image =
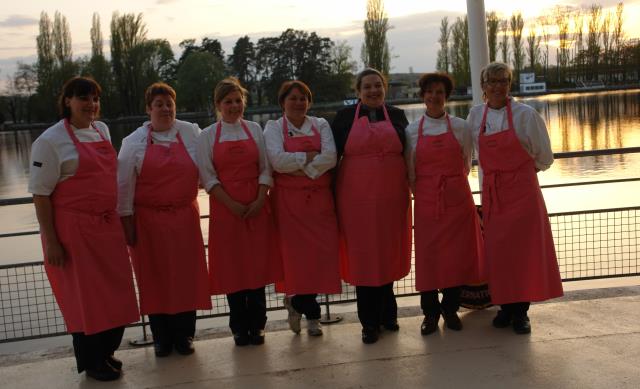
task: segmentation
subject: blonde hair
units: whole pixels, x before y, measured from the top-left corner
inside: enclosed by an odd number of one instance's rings
[[[491,76],[495,76],[501,73],[505,73],[509,80],[509,85],[511,85],[513,78],[512,72],[510,68],[507,64],[500,62],[491,62],[481,70],[481,84],[484,85],[488,81]]]
[[[220,102],[229,94],[235,92],[240,92],[244,105],[246,106],[248,91],[242,86],[237,78],[233,77],[227,77],[219,82],[214,89],[213,95],[214,103],[216,111],[217,116],[220,117],[220,113],[217,107]]]

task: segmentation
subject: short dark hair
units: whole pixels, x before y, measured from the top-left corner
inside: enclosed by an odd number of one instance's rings
[[[427,73],[421,76],[418,83],[420,90],[419,94],[422,98],[426,90],[429,86],[435,83],[442,83],[444,86],[447,100],[449,98],[454,87],[454,83],[451,77],[447,73],[439,72],[435,72],[433,73]]]
[[[145,97],[145,103],[147,107],[150,107],[155,97],[162,95],[171,97],[175,104],[176,98],[176,93],[174,89],[166,83],[162,82],[157,82],[152,84],[146,89],[144,99]]]
[[[281,86],[278,92],[278,102],[281,108],[283,108],[284,101],[289,94],[290,94],[293,89],[297,89],[306,96],[310,104],[312,103],[312,94],[308,86],[304,82],[297,80],[290,80],[284,82]]]
[[[388,90],[388,83],[386,78],[381,72],[376,69],[372,68],[365,68],[364,70],[359,73],[356,77],[356,91],[359,91],[361,86],[362,80],[365,76],[372,75],[377,75],[382,81],[385,91]]]
[[[76,76],[66,81],[62,88],[61,94],[58,99],[58,109],[59,113],[63,118],[70,119],[71,117],[71,109],[65,104],[65,99],[74,97],[75,96],[82,96],[95,95],[100,97],[102,91],[100,85],[93,79],[89,77]]]

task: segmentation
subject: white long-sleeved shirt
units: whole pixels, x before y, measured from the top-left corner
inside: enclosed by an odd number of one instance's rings
[[[66,131],[63,119],[43,132],[34,142],[31,149],[30,174],[28,186],[28,192],[37,195],[49,196],[54,190],[57,184],[75,175],[78,167],[78,154],[75,144]],[[92,127],[81,129],[71,126],[74,133],[80,142],[95,142],[102,141],[100,134]],[[93,123],[106,140],[110,141],[109,129],[105,123],[97,121]]]
[[[422,132],[424,136],[433,136],[445,133],[448,129],[447,119],[444,115],[440,118],[431,118],[425,114],[420,118],[409,124],[405,129],[406,141],[404,152],[408,173],[409,183],[414,184],[416,177],[415,169],[416,153],[416,148],[419,136],[418,129],[422,117],[424,117],[424,120]],[[462,149],[462,154],[467,173],[470,171],[473,151],[473,142],[470,128],[468,126],[466,121],[460,118],[449,115],[453,133]]]
[[[291,122],[287,120],[287,126],[291,137],[309,136],[313,135],[312,126],[319,132],[321,141],[321,147],[320,154],[316,155],[306,166],[306,152],[286,152],[284,149],[283,122],[283,118],[268,121],[265,127],[264,134],[266,145],[268,158],[274,171],[281,173],[290,173],[298,170],[302,170],[310,178],[314,180],[336,165],[337,157],[336,148],[331,129],[329,124],[325,119],[307,116],[304,121],[303,125],[299,128],[295,127]]]
[[[516,136],[525,150],[535,161],[536,168],[540,170],[546,170],[552,165],[554,160],[549,137],[546,125],[543,119],[537,111],[528,105],[516,102],[512,98],[511,105]],[[503,131],[508,127],[507,111],[506,106],[500,109],[493,109],[489,108],[487,115],[486,128],[486,134],[492,134]],[[472,130],[474,146],[478,151],[478,139],[485,103],[472,107],[467,118],[467,121]],[[478,159],[482,159],[481,154]]]
[[[120,151],[118,157],[118,212],[120,216],[128,216],[134,214],[134,201],[137,178],[141,171],[147,147],[148,121],[129,135],[123,139]],[[151,131],[152,140],[153,144],[168,147],[173,143],[178,142],[177,135],[179,132],[186,149],[192,159],[196,164],[196,145],[198,136],[201,131],[197,124],[176,120],[171,128],[166,131]]]
[[[197,145],[197,159],[200,175],[201,182],[206,191],[209,193],[214,186],[220,184],[216,171],[213,164],[213,147],[217,131],[217,127],[218,123],[216,122],[203,130],[198,138]],[[257,145],[259,153],[259,176],[258,183],[272,187],[273,183],[271,168],[268,162],[263,132],[259,124],[251,121],[245,121],[246,124],[253,138]],[[248,139],[239,121],[235,123],[229,123],[222,121],[222,133],[218,142],[235,141]]]

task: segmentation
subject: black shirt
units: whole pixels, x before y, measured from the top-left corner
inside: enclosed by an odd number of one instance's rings
[[[344,150],[354,118],[357,105],[352,105],[338,111],[331,125],[334,138],[336,145],[337,155],[339,161],[344,151]],[[409,123],[403,110],[399,108],[385,104],[391,122],[398,136],[404,151],[405,139],[405,129]],[[370,122],[384,121],[385,119],[382,107],[372,110],[365,105],[361,105],[359,117],[365,116],[369,117]]]

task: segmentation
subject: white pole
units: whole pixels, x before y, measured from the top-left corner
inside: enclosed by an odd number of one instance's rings
[[[473,95],[473,101],[474,105],[483,103],[482,96],[482,90],[480,84],[480,75],[481,71],[489,62],[489,53],[484,0],[467,0],[467,9],[469,34],[470,56],[471,75]]]

